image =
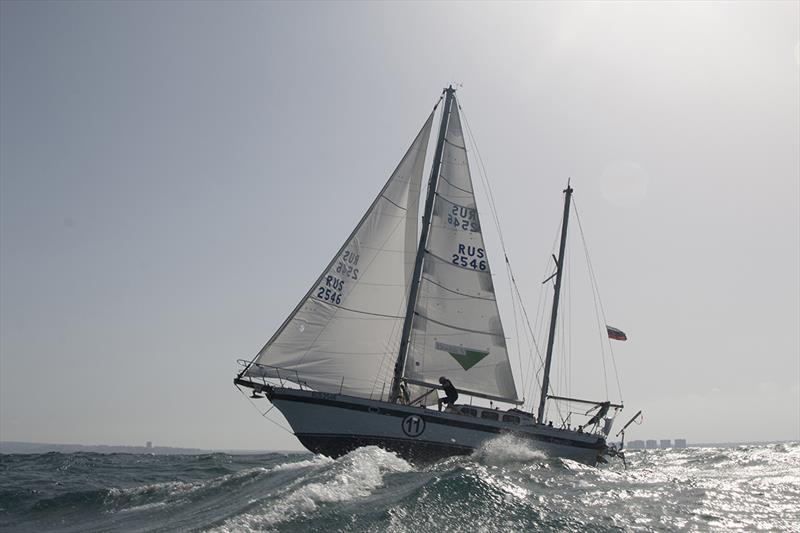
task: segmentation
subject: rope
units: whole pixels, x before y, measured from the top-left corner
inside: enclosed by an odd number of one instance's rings
[[[517,351],[517,354],[521,354],[522,350],[519,335],[519,331],[518,318],[515,299],[512,296],[511,301],[514,321],[515,339],[515,343]],[[519,371],[522,381],[523,396],[527,389],[526,378],[522,368],[522,357],[517,357],[518,361]],[[506,271],[509,278],[509,283],[511,283],[511,276],[507,267]]]
[[[573,199],[573,205],[575,212],[585,253],[593,291],[593,298],[595,298],[596,313],[598,304],[601,316],[604,324],[599,324],[601,339],[601,350],[603,342],[603,332],[608,344],[620,400],[622,403],[622,392],[613,348],[604,327],[607,323],[606,317],[592,263],[590,258],[580,217],[576,204]],[[608,397],[607,380],[605,362],[605,357],[603,357],[603,368],[606,381],[606,394]]]
[[[491,188],[486,177],[486,170],[476,142],[466,115],[459,103],[459,109],[464,119],[464,123],[467,127],[467,131],[470,138],[471,143],[475,149],[479,166],[479,173],[482,185],[489,201],[490,211],[497,228],[499,238],[504,254],[506,254],[506,249],[504,240]]]
[[[597,329],[599,337],[598,338],[600,345],[601,362],[603,371],[603,384],[606,398],[608,398],[608,385],[607,372],[605,358],[605,353],[602,334],[603,326],[601,322],[601,311],[599,307],[598,300],[599,294],[598,296],[592,274],[592,270],[585,241],[580,219],[577,215],[577,210],[575,210],[578,221],[588,267],[590,274],[590,278],[592,285],[592,293]]]

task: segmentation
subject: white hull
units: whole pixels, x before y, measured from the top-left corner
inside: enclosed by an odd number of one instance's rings
[[[298,438],[305,447],[314,452],[336,457],[364,445],[376,445],[412,460],[433,460],[447,456],[469,454],[481,446],[483,442],[504,433],[530,440],[534,446],[553,456],[563,457],[594,465],[606,450],[605,439],[599,435],[579,433],[533,424],[532,420],[524,418],[517,423],[488,420],[453,412],[439,412],[428,409],[342,395],[287,388],[270,388],[264,390],[270,400],[285,416]]]

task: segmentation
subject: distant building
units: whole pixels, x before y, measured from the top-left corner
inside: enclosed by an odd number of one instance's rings
[[[658,447],[658,443],[656,440],[652,439],[648,439],[646,442],[646,448],[649,449],[657,449]]]
[[[687,448],[686,439],[675,439],[674,443],[674,447],[680,449]]]
[[[151,449],[152,447],[152,441],[147,441],[146,443],[146,447],[147,449]]]
[[[642,449],[646,446],[643,440],[634,440],[629,442],[626,446],[627,448],[634,449]]]
[[[662,439],[660,442],[660,448],[663,449],[667,449],[672,447],[670,439]]]

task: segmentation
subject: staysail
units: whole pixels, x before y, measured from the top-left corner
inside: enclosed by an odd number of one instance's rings
[[[398,166],[353,232],[304,298],[243,373],[247,376],[280,378],[298,382],[320,391],[342,393],[362,397],[380,398],[384,384],[380,376],[390,374],[399,346],[409,286],[415,260],[421,180],[434,113],[433,111]]]
[[[436,384],[440,376],[447,376],[459,389],[513,401],[518,399],[510,364],[476,204],[458,106],[454,105],[449,116],[438,183],[407,355],[405,361],[404,377],[411,384]]]

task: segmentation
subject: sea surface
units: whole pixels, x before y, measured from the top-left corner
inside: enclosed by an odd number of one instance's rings
[[[628,469],[618,462],[596,468],[554,458],[509,437],[499,437],[471,456],[454,458],[419,467],[375,447],[362,448],[336,460],[306,453],[249,455],[212,454],[167,456],[136,454],[53,453],[25,455],[0,455],[0,531],[211,531],[371,531],[376,532],[543,531],[800,531],[800,443],[672,450],[628,451]]]

